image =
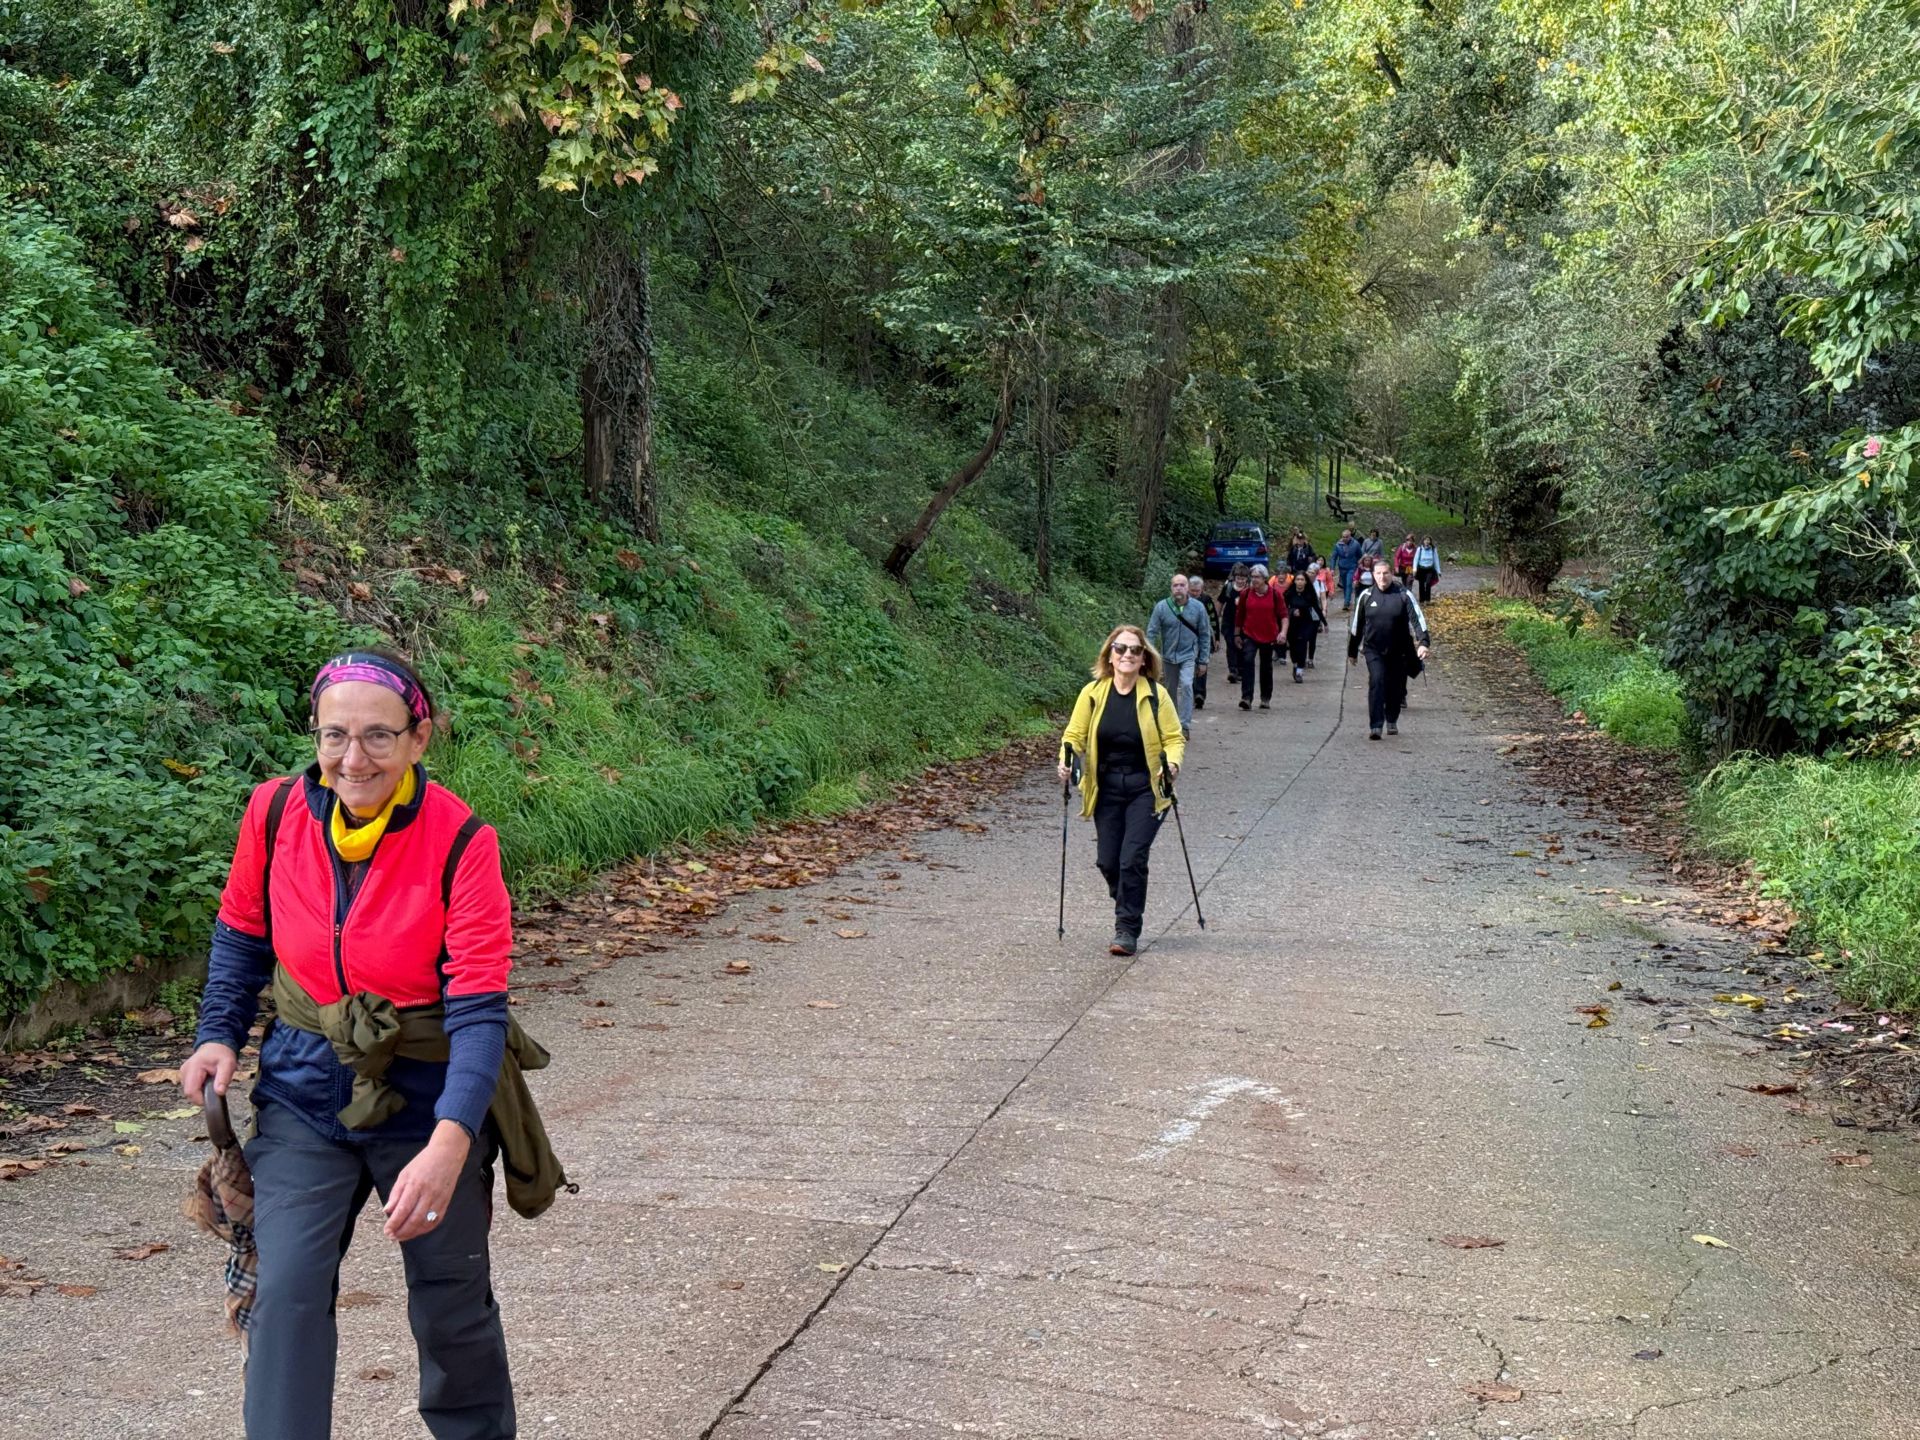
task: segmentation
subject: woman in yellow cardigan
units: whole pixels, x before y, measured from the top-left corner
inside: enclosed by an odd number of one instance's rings
[[[1070,779],[1076,758],[1082,767],[1083,816],[1094,820],[1097,838],[1097,864],[1115,901],[1116,931],[1109,948],[1111,954],[1129,956],[1137,952],[1148,883],[1148,856],[1163,815],[1171,803],[1170,785],[1184,760],[1185,734],[1169,693],[1160,685],[1161,661],[1140,627],[1123,625],[1110,632],[1092,669],[1093,680],[1081,690],[1063,737],[1058,772],[1062,781]],[[1109,704],[1113,696],[1132,703]]]

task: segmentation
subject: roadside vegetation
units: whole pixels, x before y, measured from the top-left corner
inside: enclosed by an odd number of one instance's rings
[[[1545,685],[1565,707],[1628,746],[1679,753],[1694,778],[1691,794],[1693,825],[1714,854],[1750,864],[1766,894],[1791,903],[1803,941],[1834,969],[1841,992],[1865,1005],[1920,1010],[1920,773],[1909,760],[1845,754],[1766,756],[1744,754],[1713,763],[1689,717],[1678,678],[1648,645],[1612,632],[1571,595],[1558,613],[1524,601],[1494,599],[1484,602]]]

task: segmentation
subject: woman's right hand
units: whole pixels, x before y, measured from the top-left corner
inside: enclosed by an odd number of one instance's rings
[[[184,1098],[196,1104],[204,1103],[204,1086],[211,1080],[216,1095],[225,1096],[231,1080],[237,1069],[238,1057],[232,1048],[217,1042],[208,1042],[198,1047],[180,1069],[180,1083]]]
[[[1057,776],[1063,782],[1071,781],[1072,773],[1068,764],[1064,762],[1060,762],[1057,766]]]

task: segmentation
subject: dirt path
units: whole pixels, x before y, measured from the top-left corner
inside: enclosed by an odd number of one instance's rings
[[[1185,784],[1186,826],[1210,927],[1194,927],[1172,830],[1156,846],[1149,948],[1131,964],[1101,954],[1108,919],[1084,826],[1073,829],[1067,943],[1054,940],[1059,793],[1042,779],[982,814],[988,829],[922,835],[826,883],[740,902],[702,938],[596,970],[578,955],[579,992],[531,995],[521,1015],[557,1052],[539,1092],[582,1190],[537,1224],[500,1219],[497,1272],[527,1436],[751,1440],[955,1435],[1170,1440],[1285,1434],[1364,1439],[1635,1435],[1640,1440],[1855,1440],[1908,1433],[1920,1413],[1915,1334],[1920,1185],[1909,1139],[1849,1133],[1740,1088],[1779,1077],[1712,993],[1738,986],[1741,942],[1687,921],[1660,878],[1510,768],[1505,720],[1468,674],[1436,664],[1395,744],[1366,742],[1362,690],[1331,657],[1268,712],[1204,711]],[[152,1121],[139,1153],[0,1184],[0,1249],[32,1274],[99,1293],[0,1300],[0,1434],[10,1437],[235,1436],[238,1359],[216,1333],[216,1259],[174,1210],[197,1156],[187,1122]],[[369,1222],[346,1263],[338,1432],[351,1437],[418,1435],[398,1259]],[[113,1250],[160,1239],[173,1247],[140,1262]]]

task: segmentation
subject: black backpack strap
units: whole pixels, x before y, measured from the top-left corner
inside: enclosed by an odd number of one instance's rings
[[[450,908],[451,893],[457,872],[465,851],[484,824],[477,814],[470,814],[462,824],[454,837],[443,868],[441,891],[444,909]]]
[[[443,906],[443,926],[445,912],[450,909],[452,890],[460,863],[467,848],[484,823],[477,814],[470,813],[455,835],[444,863],[441,881],[441,891]],[[443,942],[437,962],[441,990],[444,995],[448,981],[447,967],[450,959],[443,935]]]
[[[272,922],[270,881],[278,834],[287,804],[298,777],[288,776],[279,783],[270,801],[265,818],[264,835],[264,855],[261,880],[262,910],[265,928],[265,938],[271,946],[272,938]]]

